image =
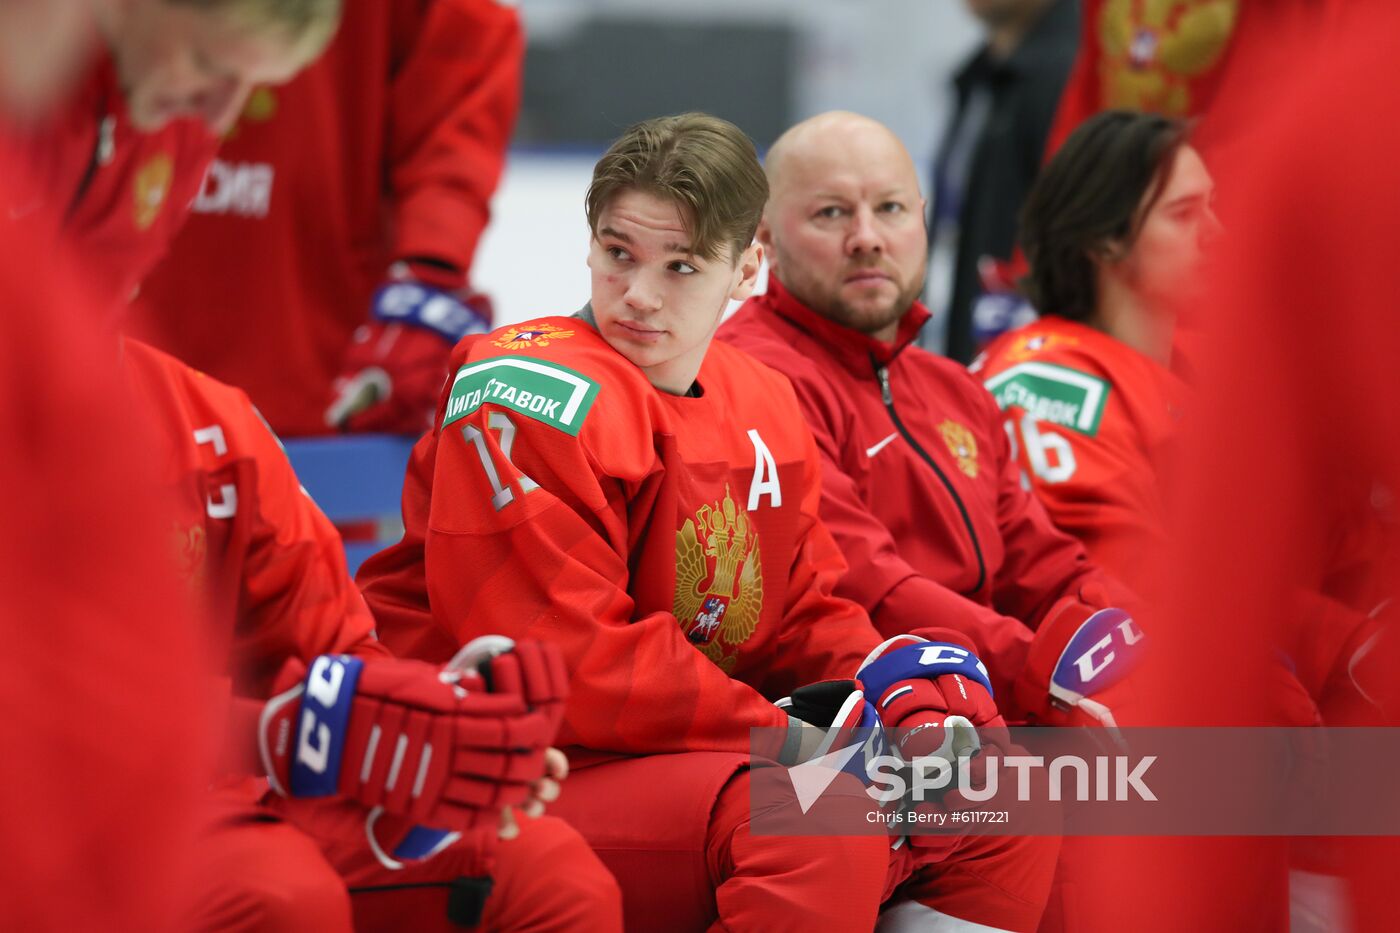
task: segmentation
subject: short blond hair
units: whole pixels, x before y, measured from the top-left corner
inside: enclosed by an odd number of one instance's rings
[[[165,0],[172,4],[228,14],[242,19],[255,29],[280,29],[290,41],[300,49],[308,61],[319,57],[334,36],[341,20],[343,0]]]
[[[693,112],[647,120],[627,128],[596,164],[586,199],[586,214],[591,231],[596,237],[602,211],[620,191],[637,189],[671,201],[681,209],[695,255],[718,260],[725,245],[730,247],[732,262],[752,243],[768,194],[768,182],[752,142],[735,124],[705,113]]]

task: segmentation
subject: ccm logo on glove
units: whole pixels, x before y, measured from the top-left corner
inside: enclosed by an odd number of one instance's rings
[[[357,659],[322,656],[316,659],[305,682],[305,695],[301,707],[301,718],[296,758],[291,777],[293,795],[298,796],[321,796],[336,793],[336,781],[317,781],[316,777],[330,772],[338,774],[340,746],[333,744],[332,735],[343,733],[350,706],[338,706],[339,698],[348,677],[352,694],[362,662]]]
[[[1122,680],[1138,662],[1145,636],[1126,612],[1116,607],[1097,611],[1079,628],[1066,646],[1052,677],[1051,693],[1070,701],[1089,696]]]

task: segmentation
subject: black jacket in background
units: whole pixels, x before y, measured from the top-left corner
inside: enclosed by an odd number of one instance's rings
[[[952,144],[967,113],[969,99],[979,85],[991,90],[991,110],[975,150],[963,195],[951,302],[948,308],[946,355],[967,364],[974,354],[970,308],[981,291],[976,263],[983,254],[1009,260],[1014,249],[1019,211],[1042,162],[1044,146],[1078,48],[1079,12],[1077,0],[1054,0],[1008,59],[995,62],[985,44],[953,78],[957,103],[934,167],[935,193]],[[931,302],[943,303],[946,295],[930,295]],[[931,198],[931,212],[938,210]],[[931,213],[930,232],[935,230]]]

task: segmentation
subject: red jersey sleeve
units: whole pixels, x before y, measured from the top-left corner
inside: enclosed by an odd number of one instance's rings
[[[400,29],[398,64],[389,98],[388,137],[388,182],[393,202],[394,258],[429,257],[467,271],[489,214],[489,203],[503,170],[505,154],[520,104],[524,38],[517,12],[496,0],[438,0],[427,4],[416,29]]]
[[[428,595],[434,620],[460,644],[485,633],[548,640],[560,646],[573,676],[560,744],[627,753],[661,753],[704,750],[749,751],[749,728],[787,726],[787,717],[753,688],[730,677],[689,643],[675,616],[668,612],[639,613],[629,588],[637,559],[632,547],[660,486],[660,470],[645,392],[636,385],[595,373],[564,372],[560,378],[602,383],[597,395],[569,415],[567,408],[533,417],[514,407],[473,397],[475,383],[490,397],[490,366],[512,365],[509,358],[467,358],[441,411],[424,553]],[[528,365],[559,372],[552,363],[530,360]]]
[[[239,602],[233,650],[234,669],[245,673],[258,696],[265,692],[283,662],[292,655],[307,660],[324,653],[349,653],[368,657],[388,654],[375,638],[373,618],[348,572],[341,541],[336,530],[302,488],[276,437],[245,398],[242,405],[228,412],[223,421],[229,451],[254,466],[256,496],[241,505],[254,511],[245,524],[247,540],[240,553],[231,553],[225,560],[242,562],[237,579]]]

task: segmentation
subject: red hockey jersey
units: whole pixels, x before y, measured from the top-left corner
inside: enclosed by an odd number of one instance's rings
[[[1098,563],[1127,582],[1142,581],[1144,564],[1161,560],[1165,518],[1159,470],[1177,435],[1177,425],[1187,402],[1186,386],[1169,369],[1118,340],[1082,324],[1050,316],[1001,337],[972,365],[1000,406],[1023,480],[1038,496],[1057,526],[1081,540]]]
[[[28,235],[49,238],[61,234],[80,264],[92,296],[115,313],[130,300],[142,280],[166,251],[199,188],[201,178],[219,142],[198,119],[178,119],[156,132],[141,132],[131,125],[113,61],[105,56],[94,63],[90,75],[77,92],[41,126],[8,133],[30,182],[9,189],[0,223],[14,222]]]
[[[598,751],[652,753],[704,750],[749,751],[749,728],[786,726],[787,717],[770,702],[811,681],[851,676],[880,638],[859,606],[831,594],[844,563],[818,516],[820,462],[788,380],[731,347],[714,343],[698,375],[699,398],[660,393],[582,317],[533,320],[461,342],[454,354],[455,375],[439,406],[439,429],[421,439],[411,459],[404,494],[405,539],[367,562],[358,574],[386,644],[398,654],[442,661],[467,638],[493,632],[551,640],[563,646],[574,679],[561,743]]]
[[[442,0],[390,3],[379,0],[348,0],[340,31],[324,57],[284,87],[257,90],[211,167],[169,259],[146,282],[132,321],[133,332],[206,372],[245,389],[279,434],[324,434],[324,411],[354,330],[368,320],[371,297],[394,261],[409,257],[433,259],[466,273],[485,225],[519,103],[524,41],[516,11],[494,0]]]
[[[160,431],[159,444],[148,460],[170,492],[174,513],[168,541],[192,590],[207,600],[217,631],[212,633],[217,658],[229,657],[236,693],[254,697],[266,696],[281,664],[292,655],[307,660],[324,653],[382,654],[384,650],[375,639],[371,617],[346,568],[342,545],[336,531],[300,486],[278,442],[241,391],[225,385],[144,344],[127,339],[122,357],[128,381],[142,409],[151,413]]]

